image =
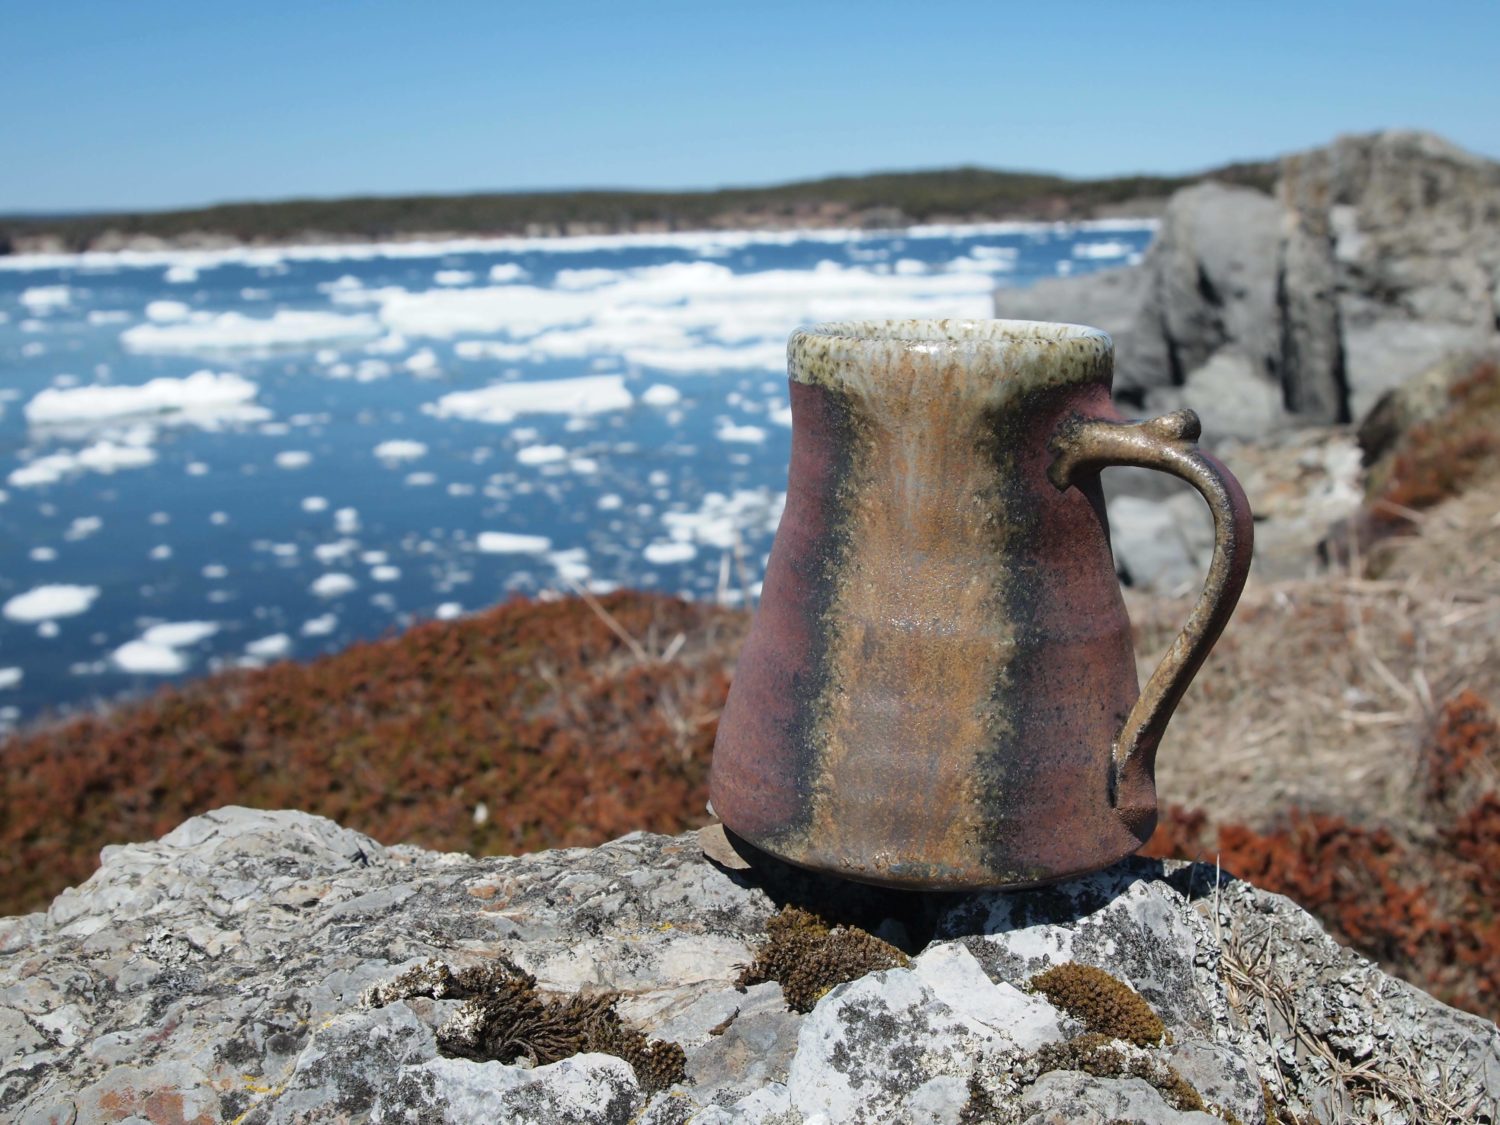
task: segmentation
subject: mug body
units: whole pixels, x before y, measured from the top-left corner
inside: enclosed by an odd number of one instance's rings
[[[1032,885],[1103,867],[1139,848],[1152,825],[1124,823],[1114,809],[1114,740],[1138,695],[1130,628],[1116,581],[1098,473],[1061,492],[1047,478],[1048,442],[1060,421],[1071,416],[1111,417],[1112,344],[1105,333],[1077,326],[1010,321],[898,321],[823,325],[794,333],[788,348],[793,439],[786,508],[771,552],[759,610],[738,665],[715,743],[710,790],[715,812],[736,835],[788,862],[851,879],[912,889],[966,889]]]

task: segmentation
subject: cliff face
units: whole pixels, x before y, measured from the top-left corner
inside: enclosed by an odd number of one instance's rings
[[[1394,131],[1340,140],[1281,160],[1274,192],[1208,183],[1181,190],[1168,203],[1159,236],[1144,261],[1128,278],[1098,275],[996,293],[997,315],[1093,322],[1117,335],[1117,388],[1131,405],[1153,411],[1184,405],[1200,410],[1209,434],[1259,438],[1291,423],[1344,421],[1364,416],[1383,394],[1450,353],[1494,345],[1500,287],[1500,166],[1424,133]]]
[[[762,859],[734,871],[704,858],[698,838],[634,834],[599,848],[484,859],[382,845],[316,816],[226,808],[188,821],[156,843],[106,849],[100,872],[38,914],[0,921],[0,1117],[17,1122],[185,1121],[724,1122],[1266,1121],[1268,1106],[1312,1120],[1469,1121],[1500,1097],[1500,1036],[1493,1024],[1449,1009],[1336,945],[1292,903],[1199,866],[1132,860],[1096,875],[1027,893],[913,897],[826,883]],[[823,915],[780,914],[789,902]]]

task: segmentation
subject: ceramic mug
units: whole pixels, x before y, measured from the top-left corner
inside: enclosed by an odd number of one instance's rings
[[[1198,419],[1188,410],[1137,423],[1122,419],[1111,401],[1112,341],[1103,331],[1075,325],[1020,321],[913,320],[825,324],[799,330],[789,340],[792,446],[786,507],[770,556],[760,604],[719,723],[710,785],[712,806],[731,833],[790,863],[860,881],[921,890],[1031,886],[1098,869],[1139,849],[1157,822],[1153,759],[1167,720],[1234,609],[1250,565],[1253,523],[1244,493],[1221,463],[1197,447]],[[1215,519],[1215,547],[1206,585],[1181,634],[1143,689],[1139,690],[1130,629],[1113,564],[1099,471],[1111,465],[1145,466],[1181,477],[1203,494]]]

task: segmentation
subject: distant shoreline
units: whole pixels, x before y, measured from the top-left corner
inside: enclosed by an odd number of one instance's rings
[[[1049,224],[1157,217],[1175,190],[1208,179],[1269,191],[1277,175],[1274,161],[1234,164],[1191,176],[1130,176],[1080,181],[1044,174],[965,168],[841,177],[764,187],[685,192],[581,191],[291,200],[142,213],[104,213],[66,217],[0,216],[0,262],[7,257],[108,252],[185,252],[318,245],[336,246],[467,240],[641,238],[721,236],[730,232],[872,232],[938,226],[950,229],[1002,223]]]
[[[192,245],[18,253],[0,256],[0,273],[75,268],[147,268],[185,264],[201,268],[238,263],[263,263],[273,260],[357,261],[384,258],[425,258],[452,254],[540,250],[583,253],[597,250],[648,246],[712,249],[806,241],[839,243],[897,236],[920,240],[950,237],[959,232],[968,235],[1002,235],[1063,228],[1099,232],[1154,229],[1158,221],[1155,214],[1074,220],[1019,220],[917,224],[894,228],[793,227],[772,229],[718,229],[588,234],[467,236],[438,233],[382,240],[339,240],[274,243],[237,243],[215,246]]]

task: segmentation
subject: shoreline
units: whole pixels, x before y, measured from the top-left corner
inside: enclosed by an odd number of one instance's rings
[[[508,252],[521,253],[536,250],[570,253],[649,247],[713,250],[807,241],[843,244],[895,237],[917,240],[1067,230],[1100,232],[1156,230],[1160,220],[1153,216],[1065,220],[1009,220],[966,223],[917,224],[890,228],[832,227],[760,229],[705,229],[689,231],[625,232],[615,234],[455,236],[438,233],[394,240],[266,243],[244,243],[213,247],[179,247],[0,254],[0,272],[24,273],[45,270],[143,268],[178,265],[206,268],[232,264],[261,265],[276,261],[346,261],[438,257],[451,254]]]

